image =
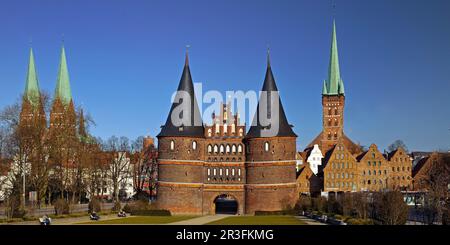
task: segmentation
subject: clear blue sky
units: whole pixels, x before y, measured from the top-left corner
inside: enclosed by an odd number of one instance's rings
[[[105,138],[114,135],[134,138],[140,135],[156,135],[167,116],[170,104],[170,97],[178,85],[184,60],[185,45],[190,43],[190,64],[194,81],[203,83],[204,90],[260,90],[264,78],[266,47],[270,44],[273,69],[289,121],[294,124],[300,150],[321,131],[321,87],[327,71],[333,11],[329,0],[319,1],[142,1],[97,0],[93,1],[27,1],[17,0],[0,3],[0,107],[16,102],[24,89],[30,38],[32,38],[41,88],[52,93],[55,87],[62,32],[64,36],[74,100],[92,115],[98,125],[90,130],[95,135]],[[393,0],[380,1],[336,0],[336,17],[341,73],[346,89],[345,131],[355,141],[367,145],[375,143],[384,148],[396,139],[401,139],[413,150],[450,149],[450,0],[421,1]]]

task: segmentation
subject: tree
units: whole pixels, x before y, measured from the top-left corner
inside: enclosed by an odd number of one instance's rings
[[[156,187],[157,171],[157,156],[158,152],[153,143],[149,144],[144,144],[144,137],[140,136],[132,144],[132,148],[131,161],[133,165],[133,171],[132,175],[133,179],[135,196],[138,199],[145,199],[152,198],[153,194]],[[147,187],[148,188],[148,192],[144,189]]]
[[[105,149],[108,162],[108,176],[111,182],[112,187],[113,191],[113,198],[115,202],[119,202],[119,192],[121,188],[126,182],[127,179],[131,177],[130,172],[130,161],[129,156],[130,148],[129,139],[126,137],[122,137],[118,138],[115,136],[113,136],[108,139],[106,144]]]
[[[405,143],[401,140],[397,140],[392,143],[392,144],[388,146],[388,151],[391,152],[396,150],[400,147],[404,149],[406,153],[407,151],[408,153],[408,149]]]
[[[409,209],[407,205],[404,201],[402,193],[398,191],[389,191],[383,192],[374,193],[375,216],[374,218],[379,221],[384,225],[404,225],[407,220]]]
[[[424,196],[423,215],[423,221],[428,224],[432,224],[439,219],[442,218],[447,209],[446,208],[446,203],[449,200],[448,183],[450,183],[450,154],[440,153],[434,153],[430,160],[431,164],[427,173],[425,177],[420,181],[424,181],[427,187],[427,191]]]

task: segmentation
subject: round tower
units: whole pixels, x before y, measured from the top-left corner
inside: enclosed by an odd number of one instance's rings
[[[194,88],[190,72],[187,53],[186,60],[182,76],[178,87],[176,96],[169,113],[166,123],[162,127],[161,131],[158,135],[158,179],[157,202],[158,208],[169,210],[173,213],[180,214],[202,214],[202,204],[204,152],[204,130],[200,114],[194,92]]]
[[[256,211],[274,211],[287,209],[293,207],[298,199],[296,179],[296,135],[293,131],[287,120],[279,95],[277,87],[272,73],[269,58],[267,68],[264,84],[254,120],[245,138],[246,150],[246,214],[252,214]]]

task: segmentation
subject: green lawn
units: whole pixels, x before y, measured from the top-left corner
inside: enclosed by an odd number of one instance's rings
[[[232,216],[234,217],[229,217],[216,221],[207,224],[209,225],[305,225],[305,223],[292,216]]]
[[[104,220],[81,223],[79,224],[165,224],[184,220],[191,219],[196,217],[198,216],[131,216],[133,217],[120,218],[109,220]]]

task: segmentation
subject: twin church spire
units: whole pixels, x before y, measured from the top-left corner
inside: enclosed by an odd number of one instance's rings
[[[69,76],[65,51],[64,46],[62,46],[57,81],[54,98],[60,100],[65,107],[71,102],[72,98]],[[38,105],[39,101],[40,94],[40,90],[38,78],[36,68],[34,55],[33,48],[30,48],[29,60],[26,81],[25,89],[24,93],[24,97],[34,106]]]

